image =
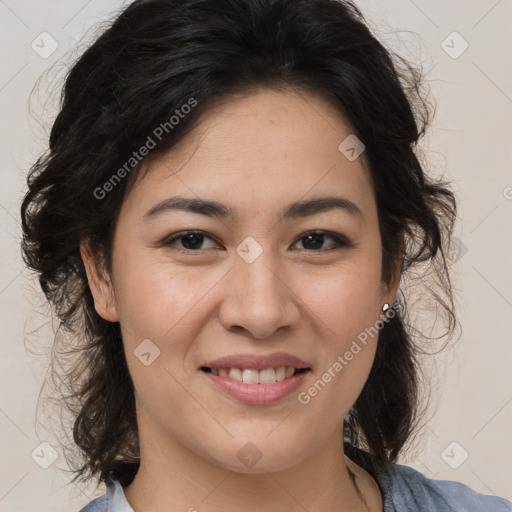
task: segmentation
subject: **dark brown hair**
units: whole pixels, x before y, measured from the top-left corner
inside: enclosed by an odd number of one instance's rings
[[[211,106],[236,94],[258,88],[293,89],[322,96],[346,119],[365,146],[365,157],[369,165],[377,204],[382,242],[382,279],[389,279],[395,260],[400,257],[399,237],[406,237],[402,265],[402,291],[407,275],[429,275],[434,300],[446,313],[448,333],[454,328],[452,292],[445,257],[456,213],[455,199],[447,184],[430,180],[418,158],[417,146],[430,121],[433,109],[424,90],[422,72],[383,46],[371,32],[358,8],[349,1],[323,0],[139,0],[130,4],[77,60],[65,80],[60,111],[51,130],[48,149],[31,168],[21,210],[23,229],[22,247],[26,264],[38,273],[41,286],[70,340],[64,353],[72,354],[61,378],[62,402],[73,416],[73,437],[82,458],[69,460],[83,481],[97,475],[102,482],[112,475],[125,485],[132,481],[140,464],[133,384],[127,368],[119,324],[103,320],[95,310],[79,248],[86,238],[111,269],[112,236],[128,184],[135,180],[141,165],[131,165],[128,179],[111,179],[160,126],[165,126],[152,156],[168,150],[192,130]],[[384,461],[395,461],[418,424],[419,408],[418,350],[402,297],[400,310],[380,332],[375,360],[366,384],[344,422],[346,453],[358,464],[366,465],[359,448]],[[192,98],[197,104],[175,124],[169,119]],[[109,181],[108,194],[99,193]]]

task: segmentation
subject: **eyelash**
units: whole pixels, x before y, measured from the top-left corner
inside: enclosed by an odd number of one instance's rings
[[[352,247],[354,245],[343,237],[334,233],[327,231],[308,231],[303,234],[297,241],[303,240],[310,235],[323,235],[334,240],[335,247],[330,249],[322,249],[318,250],[312,249],[302,249],[303,251],[320,253]],[[215,241],[212,237],[201,231],[184,231],[163,240],[162,246],[169,247],[175,245],[174,243],[185,236],[193,234],[200,235]],[[208,249],[188,249],[181,247],[177,247],[177,250],[188,253],[199,253]]]

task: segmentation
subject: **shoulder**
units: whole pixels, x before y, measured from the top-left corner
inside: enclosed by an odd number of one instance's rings
[[[93,500],[80,510],[79,512],[134,512],[126,500],[120,483],[114,479],[109,479],[106,483],[107,486],[105,494]]]
[[[423,512],[431,511],[442,512],[512,512],[512,502],[493,495],[486,495],[478,493],[465,484],[449,480],[436,480],[427,477],[420,472],[408,466],[397,464],[385,463],[378,461],[377,474],[385,500],[384,512],[404,512],[408,511]]]

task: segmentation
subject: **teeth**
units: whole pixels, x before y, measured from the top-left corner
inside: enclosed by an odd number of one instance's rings
[[[243,372],[243,382],[247,384],[258,384],[259,380],[259,373],[257,370],[249,369],[244,369]]]
[[[274,369],[273,368],[269,368],[263,370],[259,372],[259,383],[264,384],[271,384],[275,382],[276,382],[276,374]]]
[[[237,381],[242,382],[243,379],[243,375],[241,370],[237,368],[231,368],[228,374],[229,378]]]
[[[213,369],[211,370],[212,374],[222,377],[227,377],[233,380],[249,384],[272,384],[291,377],[295,374],[295,368],[282,366],[275,368],[267,368],[260,371],[253,369],[227,368]]]

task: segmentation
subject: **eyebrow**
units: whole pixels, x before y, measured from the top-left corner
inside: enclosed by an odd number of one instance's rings
[[[189,198],[176,196],[164,199],[148,210],[144,215],[145,219],[153,217],[164,212],[176,210],[181,211],[185,211],[222,219],[229,219],[236,221],[238,217],[235,210],[229,206],[216,201],[199,198]],[[304,217],[336,209],[341,209],[355,216],[363,217],[362,211],[356,204],[346,198],[335,196],[327,196],[294,202],[285,207],[281,214],[281,220],[287,220]]]

